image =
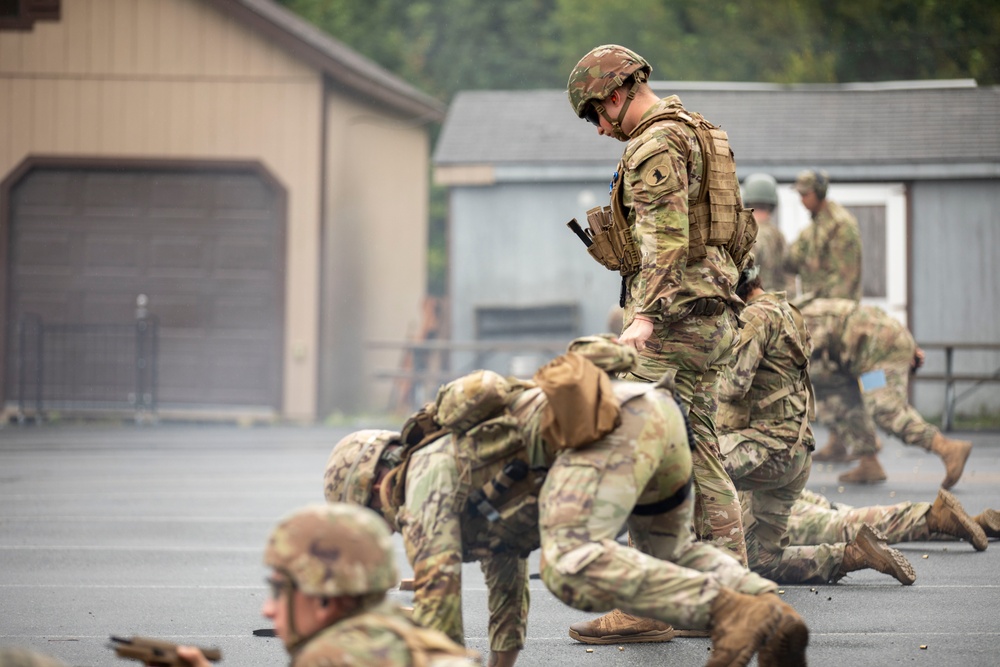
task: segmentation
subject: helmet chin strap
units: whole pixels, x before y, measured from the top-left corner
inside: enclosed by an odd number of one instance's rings
[[[629,139],[630,135],[623,130],[621,124],[624,119],[629,107],[637,92],[640,84],[646,82],[646,73],[640,70],[634,74],[634,80],[629,90],[616,120],[611,119],[602,103],[595,101],[593,103],[593,108],[612,126],[612,135],[617,139],[624,141]]]

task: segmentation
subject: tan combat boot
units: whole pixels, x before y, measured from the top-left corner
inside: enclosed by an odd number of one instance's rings
[[[869,454],[860,456],[858,465],[854,468],[842,474],[838,477],[838,481],[845,483],[870,484],[885,481],[887,477],[885,472],[875,454]]]
[[[870,524],[864,523],[854,539],[845,546],[844,555],[836,580],[848,573],[864,569],[872,569],[891,576],[904,585],[910,585],[914,583],[916,575],[912,566],[901,552],[888,546],[883,535],[877,532]]]
[[[988,538],[1000,538],[1000,511],[993,509],[987,509],[972,519],[981,527]]]
[[[968,515],[956,497],[948,491],[941,489],[926,517],[928,528],[933,533],[942,533],[970,542],[978,552],[986,549],[988,545],[986,534],[979,524]]]
[[[741,594],[723,587],[712,604],[710,615],[712,653],[705,667],[742,667],[748,664],[759,648],[774,637],[783,617],[781,609],[767,596],[754,596]]]
[[[858,458],[852,455],[832,431],[824,447],[814,452],[811,458],[815,461],[840,463],[852,461]]]
[[[590,644],[615,644],[653,642],[667,642],[672,640],[675,633],[670,625],[654,619],[636,617],[616,609],[600,617],[589,621],[577,623],[570,626],[569,636],[579,642]]]
[[[968,441],[955,440],[947,438],[938,432],[932,440],[930,450],[941,458],[946,468],[946,476],[941,485],[944,489],[950,489],[958,482],[963,473],[965,465],[972,448],[972,443]]]
[[[782,611],[782,616],[774,636],[760,648],[758,654],[758,667],[806,667],[805,654],[809,638],[809,632],[805,622],[797,612],[778,595],[774,593],[769,593],[760,597],[768,599]]]

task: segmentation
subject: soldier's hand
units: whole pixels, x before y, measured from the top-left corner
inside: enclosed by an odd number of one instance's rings
[[[925,359],[925,353],[921,348],[917,347],[915,351],[913,359],[911,363],[911,370],[915,371],[922,367],[924,363]]]
[[[628,326],[618,339],[621,344],[634,347],[638,352],[642,352],[645,348],[646,342],[653,333],[653,322],[641,316],[637,316]]]
[[[197,647],[178,645],[177,650],[178,656],[193,667],[213,667],[211,662],[207,660],[201,651]]]

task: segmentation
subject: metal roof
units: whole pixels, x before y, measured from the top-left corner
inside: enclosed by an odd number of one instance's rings
[[[659,95],[678,94],[687,109],[698,111],[727,131],[741,171],[767,169],[778,178],[789,178],[804,166],[820,166],[842,179],[1000,177],[1000,87],[977,87],[972,80],[948,80],[849,84],[794,85],[687,82],[652,82]],[[528,174],[546,170],[551,178],[599,165],[602,175],[623,151],[620,143],[598,135],[592,126],[575,118],[563,90],[463,92],[457,95],[449,109],[434,155],[435,166],[492,165],[498,174]]]

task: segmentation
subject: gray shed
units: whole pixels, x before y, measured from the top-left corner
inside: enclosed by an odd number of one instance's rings
[[[953,374],[997,376],[1000,366],[1000,195],[1000,87],[979,87],[971,79],[827,85],[653,82],[658,94],[678,94],[687,108],[699,112],[728,131],[741,178],[755,171],[766,171],[787,186],[803,168],[822,167],[832,176],[829,197],[853,209],[863,226],[865,301],[880,305],[908,324],[920,343],[957,343],[997,346],[995,350],[953,348]],[[450,333],[453,341],[576,335],[606,330],[607,314],[618,298],[619,278],[594,262],[564,225],[571,217],[584,221],[586,209],[607,202],[608,183],[623,147],[574,117],[562,90],[464,92],[454,98],[434,154],[435,180],[449,189],[449,265]],[[952,388],[960,398],[958,410],[965,413],[1000,410],[1000,384],[959,382]],[[790,187],[782,187],[778,216],[783,233],[792,241],[809,218]],[[943,414],[945,384],[941,379],[913,383],[916,407],[929,416]],[[945,372],[946,349],[929,346],[927,366],[917,377],[941,377]],[[494,360],[498,371],[519,372],[540,358]]]

